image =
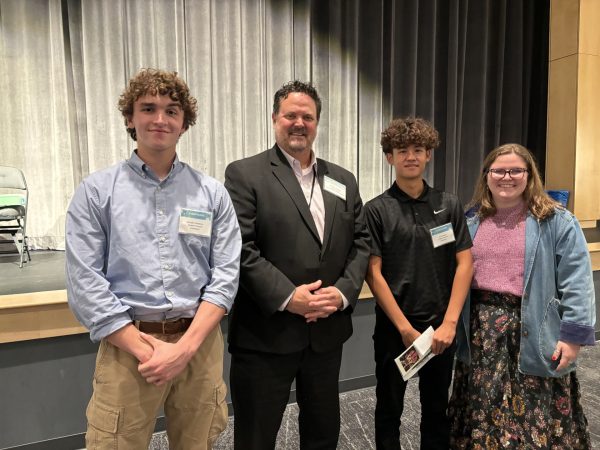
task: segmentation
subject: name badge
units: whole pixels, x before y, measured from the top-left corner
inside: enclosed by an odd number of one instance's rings
[[[212,213],[208,212],[182,208],[179,223],[179,233],[184,234],[189,234],[210,237],[212,229]]]
[[[324,190],[342,199],[342,200],[346,200],[346,186],[343,184],[327,176],[324,176],[323,186]]]
[[[430,229],[431,234],[434,248],[445,245],[450,243],[455,242],[455,236],[453,231],[453,227],[451,223],[448,223],[443,225]]]

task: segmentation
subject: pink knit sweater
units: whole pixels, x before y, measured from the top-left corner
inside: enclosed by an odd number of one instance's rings
[[[472,282],[472,288],[512,294],[521,296],[523,292],[523,286],[525,251],[525,231],[526,205],[523,203],[511,208],[498,209],[495,215],[482,221],[477,230],[472,249],[474,264],[474,274]]]

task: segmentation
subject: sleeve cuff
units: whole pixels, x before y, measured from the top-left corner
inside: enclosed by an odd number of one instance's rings
[[[277,310],[281,312],[284,311],[291,300],[292,297],[295,291],[295,289],[290,294],[284,301]]]
[[[228,313],[229,313],[233,304],[234,299],[227,297],[222,294],[215,292],[204,292],[201,301],[206,301],[224,309]]]
[[[594,327],[567,322],[561,322],[559,340],[570,343],[582,345],[595,345],[595,332]]]
[[[343,304],[342,305],[341,310],[345,310],[349,305],[349,302],[346,297],[341,290],[336,287],[336,288],[340,294],[341,295]]]
[[[98,342],[132,322],[131,317],[126,313],[120,315],[115,317],[112,321],[100,327],[95,327],[90,329],[90,339],[94,342]]]

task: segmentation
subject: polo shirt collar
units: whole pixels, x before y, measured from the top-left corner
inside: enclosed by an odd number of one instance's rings
[[[423,180],[424,189],[418,198],[414,198],[410,196],[401,189],[395,180],[389,190],[390,195],[399,200],[403,202],[412,202],[410,201],[419,202],[428,202],[430,194],[431,189],[429,185]]]

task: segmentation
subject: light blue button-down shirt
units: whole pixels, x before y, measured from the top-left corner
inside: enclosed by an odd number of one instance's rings
[[[129,160],[93,174],[84,180],[76,191],[67,212],[66,225],[66,267],[68,302],[75,315],[90,331],[91,339],[96,342],[135,320],[160,321],[194,316],[200,301],[207,301],[230,311],[238,286],[241,239],[237,218],[228,193],[221,183],[181,162],[176,158],[168,176],[161,182],[134,152]],[[212,214],[211,236],[179,232],[182,208]]]

